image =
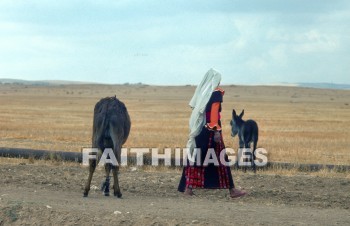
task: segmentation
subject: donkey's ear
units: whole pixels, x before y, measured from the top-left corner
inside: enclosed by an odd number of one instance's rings
[[[240,119],[241,117],[241,120],[244,114],[244,108],[239,116]]]
[[[235,110],[233,108],[232,112],[232,116],[234,119],[237,115]]]

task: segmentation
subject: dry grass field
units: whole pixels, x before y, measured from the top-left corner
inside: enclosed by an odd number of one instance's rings
[[[136,85],[70,85],[48,86],[3,85],[0,88],[0,147],[11,147],[56,150],[79,152],[82,147],[89,147],[91,142],[92,119],[94,104],[102,97],[115,95],[126,104],[132,121],[132,127],[130,135],[125,147],[173,148],[186,146],[188,131],[188,119],[190,115],[190,109],[188,103],[196,87],[190,86],[177,87]],[[277,161],[299,163],[342,164],[350,165],[350,104],[350,90],[330,90],[288,87],[250,86],[224,86],[226,93],[224,97],[223,112],[223,120],[224,138],[226,146],[237,150],[238,144],[238,138],[232,139],[230,135],[230,122],[232,107],[238,112],[245,108],[245,119],[252,118],[258,122],[260,129],[260,136],[258,146],[267,149],[269,161]]]

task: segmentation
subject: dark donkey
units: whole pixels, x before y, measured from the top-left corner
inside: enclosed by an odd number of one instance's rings
[[[251,143],[253,143],[253,148],[251,152],[253,156],[252,156],[251,160],[253,169],[256,174],[256,166],[254,162],[256,158],[255,153],[256,147],[257,149],[258,135],[258,127],[257,123],[253,120],[249,120],[245,121],[242,118],[244,114],[244,109],[238,117],[234,109],[233,110],[232,115],[232,119],[230,123],[231,125],[231,136],[233,137],[237,135],[238,133],[239,141],[239,147],[242,148],[246,148],[250,149]],[[246,172],[246,167],[244,169]]]
[[[121,150],[122,146],[127,140],[130,130],[131,125],[130,118],[125,105],[115,97],[107,97],[102,99],[95,105],[94,112],[93,124],[92,147],[98,149],[103,152],[107,148],[112,148],[119,165],[121,163]],[[106,178],[102,188],[104,191],[105,196],[109,196],[110,172],[112,169],[114,181],[114,195],[120,198],[122,194],[119,187],[118,176],[119,167],[118,165],[114,166],[110,163],[105,164]],[[89,175],[84,192],[84,197],[87,197],[89,192],[93,174],[98,163],[96,159],[89,159]]]

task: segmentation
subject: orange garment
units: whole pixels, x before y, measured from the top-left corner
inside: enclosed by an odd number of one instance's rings
[[[216,102],[211,105],[210,119],[210,123],[207,123],[206,127],[211,130],[217,131],[221,131],[221,128],[218,123],[219,113],[220,106],[220,102]]]

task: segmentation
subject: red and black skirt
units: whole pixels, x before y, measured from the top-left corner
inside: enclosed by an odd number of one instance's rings
[[[187,160],[187,166],[184,167],[181,179],[178,187],[178,191],[183,192],[185,191],[185,188],[194,188],[217,189],[223,189],[234,188],[234,185],[230,167],[225,165],[220,162],[220,155],[222,151],[226,150],[224,144],[221,133],[221,142],[216,143],[214,140],[214,131],[209,130],[204,127],[199,135],[195,139],[197,148],[201,148],[201,163],[196,162],[191,166]],[[214,164],[210,162],[207,166],[203,165],[206,156],[208,152],[208,149],[214,149],[216,157],[218,161],[219,165]],[[225,153],[225,160],[227,163],[228,158]]]

